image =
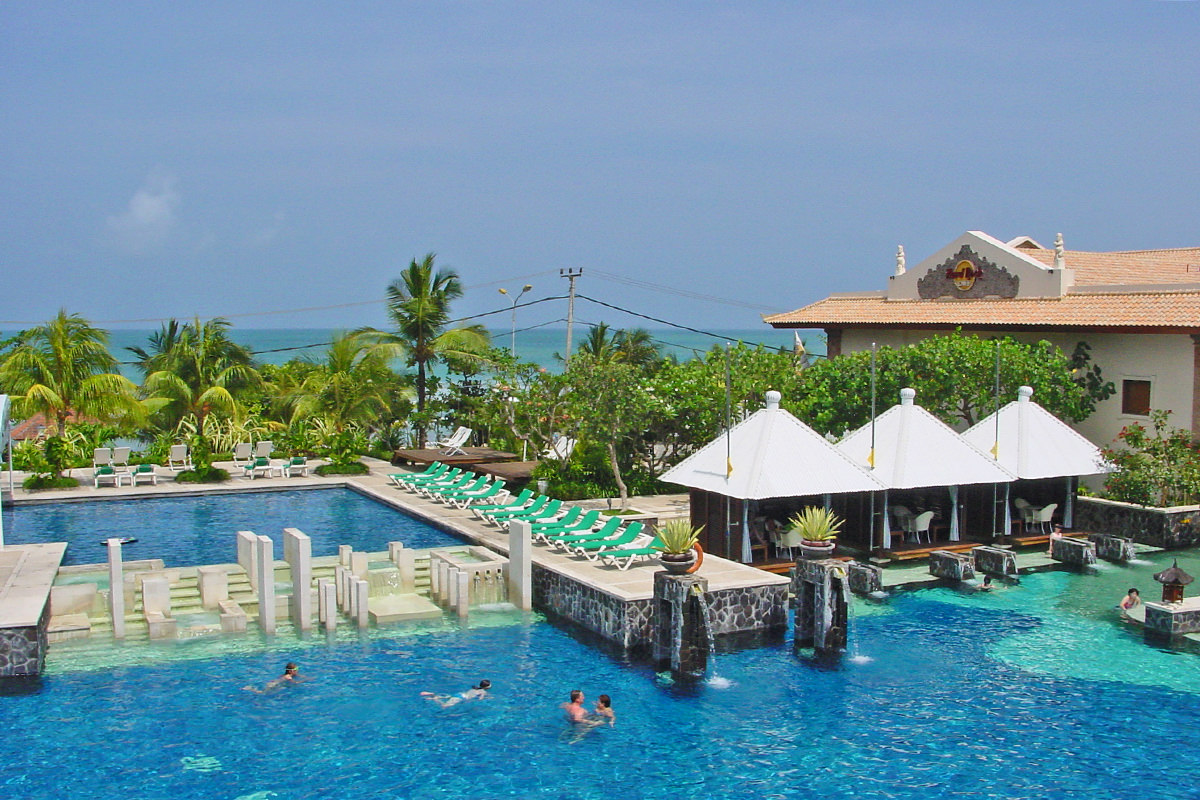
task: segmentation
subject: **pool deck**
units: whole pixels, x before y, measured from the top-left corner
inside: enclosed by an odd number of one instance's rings
[[[417,496],[394,486],[387,475],[403,470],[381,460],[363,458],[371,473],[360,476],[309,476],[248,478],[239,475],[222,484],[175,484],[171,471],[158,467],[159,483],[133,486],[91,486],[91,468],[74,469],[71,474],[83,482],[78,488],[29,492],[20,487],[21,473],[16,473],[12,500],[17,503],[82,502],[172,496],[347,487],[498,552],[508,555],[508,532],[482,522],[466,510],[456,509]],[[661,569],[655,560],[644,561],[623,571],[537,545],[532,552],[533,563],[623,601],[647,600],[653,596],[653,575]],[[708,580],[711,591],[789,584],[789,578],[709,555],[697,574]],[[641,514],[662,518],[687,515],[687,495],[669,495],[650,498],[631,498],[630,505]],[[604,507],[606,501],[581,501],[578,505]],[[215,464],[234,473],[232,462]],[[280,532],[258,531],[276,537]],[[311,468],[320,462],[310,462]]]
[[[39,622],[66,547],[65,543],[11,545],[0,551],[0,630],[35,627]]]

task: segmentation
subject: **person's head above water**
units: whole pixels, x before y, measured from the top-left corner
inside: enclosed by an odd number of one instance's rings
[[[489,690],[491,686],[491,681],[483,678],[475,688],[481,690]]]
[[[990,586],[992,582],[992,576],[986,574],[983,579],[983,586]]]
[[[611,699],[609,695],[605,694],[598,695],[597,701],[599,705],[605,708],[611,708]]]
[[[1135,596],[1139,596],[1139,592],[1138,589],[1134,588],[1130,588],[1128,592],[1128,594]]]
[[[298,671],[298,666],[293,662],[288,662],[285,666],[285,674],[293,674]]]
[[[582,690],[575,689],[570,692],[570,702],[574,703],[582,701],[584,696]]]

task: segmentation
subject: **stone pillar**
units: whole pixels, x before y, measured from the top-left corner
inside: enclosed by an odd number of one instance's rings
[[[1050,542],[1050,557],[1054,560],[1073,566],[1085,566],[1095,564],[1097,560],[1097,547],[1093,542],[1062,536],[1052,536]]]
[[[882,570],[879,566],[852,561],[846,564],[848,574],[847,578],[850,590],[857,594],[864,595],[883,591]]]
[[[1095,545],[1097,558],[1113,562],[1122,563],[1127,562],[1135,557],[1135,552],[1132,539],[1113,535],[1092,533],[1088,535],[1088,540]]]
[[[266,536],[258,536],[257,541],[256,558],[257,592],[259,604],[259,625],[263,632],[272,636],[276,632],[275,605],[275,578],[272,540]]]
[[[799,560],[792,573],[795,613],[794,635],[796,648],[811,647],[820,653],[835,653],[844,650],[847,642],[849,611],[847,598],[849,574],[842,562],[833,559]]]
[[[369,584],[367,580],[357,579],[354,584],[356,604],[355,615],[359,629],[367,628],[369,624]]]
[[[704,675],[707,669],[711,629],[708,617],[707,601],[708,579],[695,575],[671,575],[662,570],[654,574],[654,601],[653,606],[655,635],[654,658],[659,667],[669,667],[674,678],[679,681],[693,680]]]
[[[238,531],[237,536],[237,563],[246,571],[251,588],[257,590],[258,586],[258,570],[257,566],[258,538],[252,531]]]
[[[458,581],[457,594],[457,614],[460,619],[466,619],[469,614],[471,574],[468,571],[460,570],[457,576]]]
[[[519,610],[528,611],[532,610],[532,573],[531,562],[532,540],[530,523],[522,521],[514,521],[509,523],[508,597],[510,603]]]
[[[962,581],[974,579],[975,575],[974,561],[970,554],[939,550],[930,553],[929,572],[935,577]]]
[[[349,568],[351,565],[350,560],[353,550],[351,546],[347,545],[339,545],[338,549],[339,563],[343,566]]]
[[[975,569],[979,572],[986,574],[1004,576],[1016,576],[1018,572],[1015,555],[1011,550],[987,546],[978,546],[971,551],[974,561]]]
[[[124,579],[121,541],[117,538],[109,538],[106,542],[108,556],[109,574],[109,607],[114,639],[121,639],[125,638],[125,610]]]
[[[319,604],[321,611],[321,620],[326,631],[335,631],[337,623],[338,611],[336,597],[336,587],[329,579],[322,579],[318,582]]]
[[[290,566],[292,581],[292,594],[291,613],[293,622],[297,629],[305,631],[312,629],[312,546],[310,537],[295,528],[285,528],[283,532],[284,540],[284,556]]]
[[[388,558],[394,564],[399,564],[400,554],[405,548],[403,542],[388,542]]]
[[[198,585],[202,607],[212,609],[219,607],[220,602],[228,599],[228,575],[224,567],[216,566],[201,566],[197,570]]]
[[[369,570],[369,563],[368,554],[364,552],[352,552],[350,559],[350,569],[356,578],[361,579],[367,579]]]
[[[415,555],[414,551],[406,548],[398,551],[396,563],[400,574],[401,592],[406,593],[415,593],[415,578],[416,574]]]
[[[445,577],[445,598],[448,606],[452,608],[456,607],[458,603],[458,590],[459,586],[458,577],[461,571],[455,567],[447,567]]]

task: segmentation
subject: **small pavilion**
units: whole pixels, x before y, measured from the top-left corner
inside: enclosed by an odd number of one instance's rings
[[[841,440],[836,448],[872,473],[884,488],[883,502],[873,510],[879,532],[865,543],[871,551],[880,545],[884,551],[892,551],[894,534],[919,543],[923,532],[930,544],[944,533],[950,542],[959,542],[965,530],[977,538],[991,539],[994,523],[987,509],[996,485],[1010,483],[1015,476],[926,410],[914,403],[916,391],[908,387],[900,391],[900,402]],[[960,487],[968,487],[972,492],[960,492]],[[931,517],[921,518],[926,512],[933,512]]]
[[[763,407],[661,475],[661,480],[690,487],[691,524],[702,529],[700,544],[707,552],[747,563],[752,562],[751,518],[767,512],[778,522],[789,512],[812,502],[830,505],[832,496],[878,492],[884,485],[811,428],[779,406],[781,394],[769,390]],[[769,510],[763,501],[771,501]]]
[[[1025,517],[1048,504],[1061,502],[1060,510],[1063,527],[1072,528],[1075,488],[1078,477],[1104,473],[1110,469],[1097,446],[1032,400],[1033,389],[1027,385],[1018,388],[1018,400],[1009,403],[964,432],[961,436],[980,450],[990,453],[998,464],[1016,476],[1017,482],[1012,484],[1008,494],[1022,501],[1018,509]],[[1004,531],[1012,531],[1012,502],[1005,502],[1006,522]]]

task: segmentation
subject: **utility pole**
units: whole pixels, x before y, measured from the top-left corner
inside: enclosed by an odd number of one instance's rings
[[[569,281],[569,288],[567,322],[566,345],[566,351],[564,355],[564,361],[569,360],[572,350],[572,334],[574,315],[575,285],[576,279],[583,274],[583,268],[560,268],[560,277],[566,277]]]

